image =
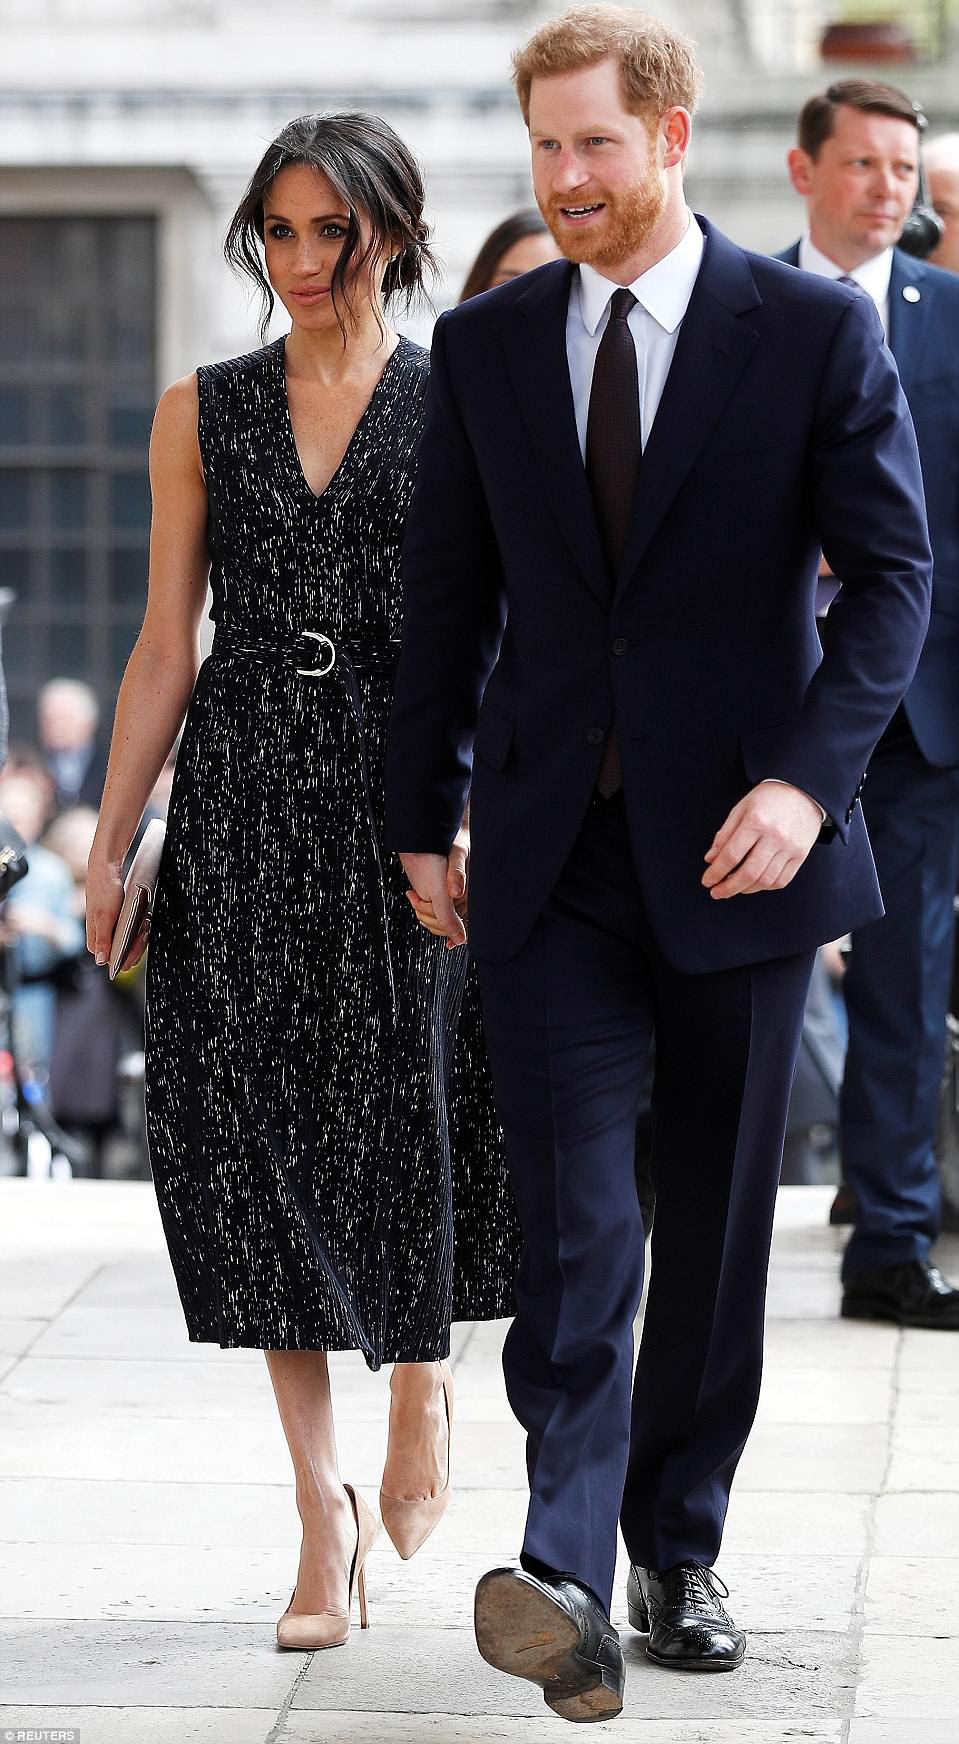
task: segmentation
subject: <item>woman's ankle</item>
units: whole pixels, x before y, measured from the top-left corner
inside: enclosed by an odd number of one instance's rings
[[[443,1366],[440,1360],[423,1362],[394,1364],[390,1384],[391,1394],[399,1393],[411,1397],[420,1397],[426,1399],[442,1391],[443,1381]]]
[[[338,1475],[332,1475],[328,1478],[318,1479],[315,1473],[307,1479],[298,1479],[296,1486],[296,1506],[303,1522],[326,1519],[333,1523],[340,1517],[351,1516],[352,1512],[349,1498]]]

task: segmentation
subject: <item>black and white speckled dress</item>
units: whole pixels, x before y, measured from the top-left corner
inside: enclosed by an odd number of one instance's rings
[[[368,1362],[435,1359],[448,1353],[450,1318],[488,1318],[510,1313],[516,1230],[487,1071],[473,974],[464,951],[449,952],[414,920],[399,864],[382,850],[382,765],[400,618],[399,553],[423,421],[428,355],[401,338],[330,486],[318,498],[303,475],[289,418],[282,339],[254,354],[198,370],[200,448],[208,491],[215,640],[198,678],[177,763],[149,951],[147,991],[147,1112],[150,1153],[163,1223],[191,1340],[261,1348],[361,1349]]]

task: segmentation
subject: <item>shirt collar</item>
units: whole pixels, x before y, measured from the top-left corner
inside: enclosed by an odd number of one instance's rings
[[[893,260],[893,248],[889,246],[847,273],[813,243],[809,234],[805,233],[801,240],[799,250],[799,266],[804,270],[835,279],[845,276],[851,277],[877,304],[881,304],[888,296]]]
[[[703,233],[690,212],[686,232],[674,248],[628,286],[639,303],[665,331],[671,333],[677,328],[686,312],[701,263],[704,245]],[[594,334],[614,292],[621,287],[584,263],[579,268],[580,306],[583,322],[589,333]]]

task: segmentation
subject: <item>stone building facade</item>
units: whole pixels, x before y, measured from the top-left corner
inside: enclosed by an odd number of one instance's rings
[[[370,108],[384,113],[415,149],[427,172],[436,246],[445,268],[435,305],[453,301],[475,249],[494,222],[531,199],[526,138],[509,85],[510,51],[539,19],[560,8],[552,0],[208,0],[0,0],[0,581],[19,595],[5,635],[15,731],[30,733],[35,685],[56,670],[90,678],[108,706],[143,612],[149,504],[144,455],[151,411],[158,389],[202,360],[234,354],[255,344],[254,309],[221,260],[222,235],[247,175],[274,132],[292,115],[332,107]],[[689,172],[690,199],[746,245],[773,250],[795,234],[800,216],[782,169],[794,117],[805,94],[826,80],[815,46],[824,22],[836,8],[817,0],[671,0],[658,9],[697,38],[708,80]],[[959,113],[954,65],[923,65],[908,74],[937,124],[955,126]],[[404,328],[426,339],[431,317],[422,311]]]

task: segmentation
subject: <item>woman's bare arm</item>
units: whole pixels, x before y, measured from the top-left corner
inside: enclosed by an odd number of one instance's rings
[[[198,397],[195,375],[174,383],[160,398],[150,443],[150,475],[153,505],[146,615],[120,687],[99,822],[90,857],[87,887],[87,944],[101,962],[107,957],[121,903],[123,862],[151,792],[183,721],[197,675],[199,629],[206,597],[210,564],[206,542],[207,496],[197,438]]]

